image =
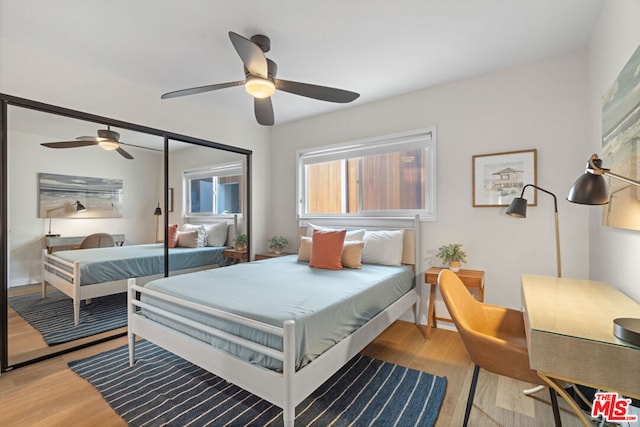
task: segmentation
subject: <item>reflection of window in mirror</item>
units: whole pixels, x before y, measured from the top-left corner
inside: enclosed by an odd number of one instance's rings
[[[241,163],[233,163],[231,164],[217,165],[184,172],[183,177],[183,186],[185,190],[183,195],[186,216],[210,216],[228,214],[236,214],[241,212],[243,167]]]

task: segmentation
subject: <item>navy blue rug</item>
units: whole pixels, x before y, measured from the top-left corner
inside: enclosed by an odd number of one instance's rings
[[[112,408],[131,426],[282,426],[282,410],[275,406],[147,341],[141,341],[136,344],[136,363],[133,368],[128,366],[128,347],[124,346],[95,356],[69,363],[70,368],[93,385],[103,396]],[[434,426],[445,394],[447,379],[440,377],[363,356],[357,355],[296,408],[296,426]]]
[[[39,331],[46,343],[51,346],[75,340],[122,327],[127,325],[127,294],[123,293],[95,298],[87,305],[83,300],[80,305],[80,321],[78,325],[74,325],[73,300],[57,290],[47,291],[47,297],[43,299],[39,293],[21,295],[9,298],[9,305],[32,326]]]

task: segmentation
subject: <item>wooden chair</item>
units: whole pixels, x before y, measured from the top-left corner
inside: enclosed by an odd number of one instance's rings
[[[467,426],[476,388],[480,367],[491,372],[518,380],[541,385],[546,385],[536,372],[530,369],[524,323],[523,314],[519,311],[478,302],[466,288],[461,280],[452,271],[444,269],[439,275],[438,281],[444,301],[460,335],[470,359],[475,364],[472,381],[466,406],[463,426]],[[561,426],[556,391],[549,388],[555,423],[556,426]]]
[[[113,237],[109,234],[105,233],[96,233],[88,236],[84,238],[79,247],[79,249],[95,248],[106,247],[112,247],[115,245]]]

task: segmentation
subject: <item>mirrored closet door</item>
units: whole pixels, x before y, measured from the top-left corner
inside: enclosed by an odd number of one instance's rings
[[[168,247],[168,224],[180,226],[181,230],[200,225],[221,229],[223,222],[232,231],[239,222],[247,233],[250,225],[247,198],[250,151],[224,145],[0,94],[2,98],[3,215],[2,234],[2,268],[5,280],[3,291],[2,369],[6,370],[126,333],[126,278],[135,274],[141,281],[225,264],[225,257],[193,267],[174,259],[174,252],[185,253]],[[227,245],[234,236],[225,234],[223,244]]]

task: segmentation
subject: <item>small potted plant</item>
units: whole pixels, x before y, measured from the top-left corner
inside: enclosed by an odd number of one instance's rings
[[[235,244],[236,250],[241,250],[245,249],[248,242],[248,236],[245,234],[238,234],[234,237],[233,241]]]
[[[275,236],[273,236],[268,239],[269,247],[274,253],[278,255],[282,253],[283,248],[288,244],[288,240],[282,236],[278,235]]]
[[[459,271],[461,263],[466,262],[466,253],[462,249],[462,244],[456,243],[442,246],[438,249],[438,256],[442,261],[446,265],[448,265],[450,270],[455,272]]]

